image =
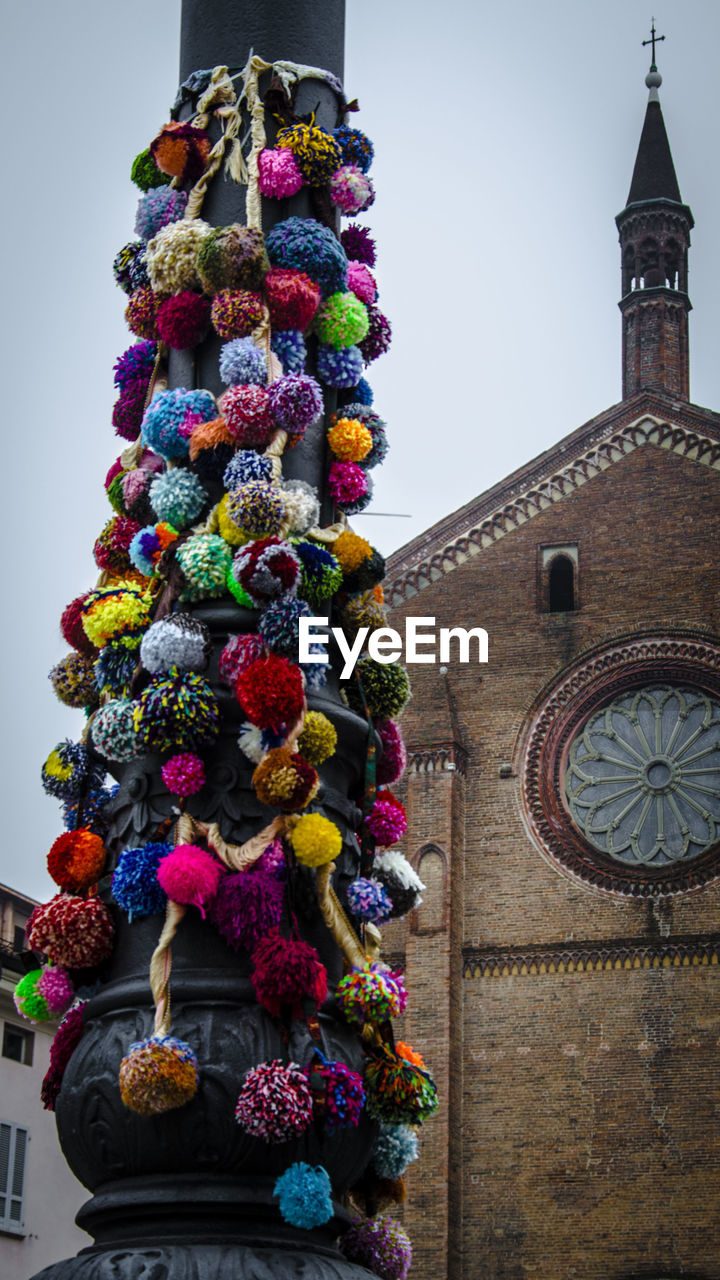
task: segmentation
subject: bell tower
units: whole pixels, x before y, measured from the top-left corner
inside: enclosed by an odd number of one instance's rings
[[[622,297],[619,305],[622,315],[622,395],[624,400],[643,390],[661,391],[689,401],[688,318],[691,305],[687,290],[689,233],[694,224],[690,208],[682,202],[657,90],[663,82],[655,63],[656,38],[654,25],[651,40],[653,51],[651,67],[646,79],[649,98],[626,207],[616,217],[621,249],[622,277]]]

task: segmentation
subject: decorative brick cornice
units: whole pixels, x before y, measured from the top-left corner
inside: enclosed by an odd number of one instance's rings
[[[537,474],[528,487],[510,497],[507,491],[510,486],[490,491],[496,506],[479,499],[467,513],[468,519],[477,519],[457,536],[453,536],[438,550],[401,571],[394,578],[392,559],[384,586],[386,598],[391,607],[398,606],[517,528],[564,498],[627,455],[646,445],[652,445],[720,471],[720,440],[651,415],[646,414],[607,433],[609,424],[605,422],[597,430],[599,439],[594,439],[595,431],[582,430],[582,452],[563,459],[562,465],[548,475]],[[557,461],[556,452],[565,453],[559,445],[550,461]],[[612,417],[613,424],[617,424],[617,414]],[[402,563],[402,551],[396,555]]]
[[[518,977],[572,973],[608,972],[622,970],[675,969],[679,968],[717,966],[720,962],[720,935],[707,935],[699,937],[682,937],[651,940],[625,939],[596,941],[592,940],[576,941],[566,944],[535,944],[514,948],[465,946],[462,951],[463,976],[467,979],[479,978]]]
[[[407,750],[408,759],[407,764],[407,773],[456,772],[462,776],[466,774],[467,760],[467,753],[461,745],[454,741],[445,742],[419,746],[408,745]]]

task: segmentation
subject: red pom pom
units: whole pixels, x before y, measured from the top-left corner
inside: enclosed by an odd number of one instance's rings
[[[184,350],[194,347],[202,341],[209,325],[210,305],[206,298],[190,290],[184,290],[163,301],[158,309],[157,316],[157,329],[160,340],[173,349]]]
[[[264,448],[267,444],[273,427],[268,391],[264,388],[252,384],[231,386],[223,395],[219,403],[227,428],[234,439],[244,447]]]
[[[47,862],[48,871],[53,880],[63,889],[71,893],[76,893],[86,890],[100,879],[106,861],[106,852],[102,839],[86,827],[64,832],[53,844],[48,855]]]
[[[79,653],[89,657],[97,656],[97,648],[90,642],[85,633],[82,624],[82,608],[91,593],[87,592],[77,597],[66,606],[60,618],[60,629],[63,637],[68,644]]]
[[[310,325],[320,305],[321,293],[318,285],[304,272],[292,269],[273,268],[269,271],[265,278],[265,290],[272,328],[283,331],[290,329],[304,330]]]
[[[403,836],[407,828],[407,821],[406,814],[403,804],[388,790],[378,792],[373,808],[366,818],[366,824],[378,845],[382,847],[390,846]]]
[[[268,729],[278,732],[286,726],[293,725],[299,718],[303,704],[303,684],[301,670],[281,655],[269,654],[246,667],[238,676],[236,687],[237,698],[249,720],[262,729]]]
[[[293,1017],[301,1018],[305,1013],[304,1002],[310,1001],[317,1007],[323,1002],[327,994],[327,973],[314,948],[301,940],[285,939],[277,932],[261,940],[253,953],[255,968],[252,979],[259,1003],[275,1017],[280,1017],[284,1009],[290,1008]]]
[[[67,894],[59,894],[48,903],[36,907],[30,917],[27,927],[28,946],[46,955],[53,964],[69,969],[94,967],[107,957],[112,949],[114,926],[108,910],[98,898],[85,899]]]

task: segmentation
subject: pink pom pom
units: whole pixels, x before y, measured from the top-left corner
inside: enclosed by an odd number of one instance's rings
[[[198,792],[205,783],[205,771],[203,761],[193,753],[178,753],[170,758],[162,768],[162,779],[169,791],[181,798],[185,798]]]
[[[74,989],[69,977],[62,968],[46,967],[43,972],[38,982],[37,991],[45,1000],[50,1013],[55,1016],[61,1016],[69,1009],[74,997]]]
[[[267,148],[260,152],[258,159],[258,174],[261,193],[268,198],[282,199],[296,194],[302,186],[303,178],[293,152],[287,148],[272,150]]]
[[[224,394],[218,403],[230,435],[243,447],[263,449],[268,444],[273,425],[268,391],[264,388],[254,385],[233,385]]]
[[[375,280],[368,267],[361,262],[351,261],[348,265],[348,288],[361,301],[366,305],[374,303],[377,297],[377,288]]]
[[[357,165],[345,165],[337,169],[330,179],[330,193],[332,202],[346,215],[351,216],[367,209],[372,205],[375,199],[375,192],[372,182]]]
[[[336,505],[343,506],[352,504],[367,493],[367,478],[365,473],[358,463],[335,461],[331,465],[328,477],[328,491]]]
[[[219,679],[234,690],[237,682],[238,675],[251,663],[262,656],[264,649],[264,644],[257,634],[242,634],[230,636],[220,655],[219,664]]]
[[[380,739],[382,750],[377,766],[377,780],[379,784],[392,784],[400,778],[405,769],[407,762],[407,753],[399,726],[393,720],[382,718],[374,721],[374,728]]]
[[[378,793],[372,812],[366,817],[366,824],[375,839],[376,843],[382,847],[392,845],[404,835],[407,828],[407,820],[405,810],[401,802],[388,791]]]
[[[208,852],[194,845],[179,845],[161,860],[158,867],[157,878],[161,887],[171,900],[180,904],[197,906],[203,915],[215,897],[222,872],[221,864]]]

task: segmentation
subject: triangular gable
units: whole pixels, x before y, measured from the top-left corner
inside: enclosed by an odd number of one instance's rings
[[[397,551],[389,560],[383,589],[389,607],[399,605],[524,523],[561,500],[638,448],[651,444],[720,471],[720,416],[690,405],[676,406],[671,421],[650,409],[667,408],[659,398],[643,395],[618,406],[586,424],[553,448]],[[637,415],[638,401],[649,409]]]

